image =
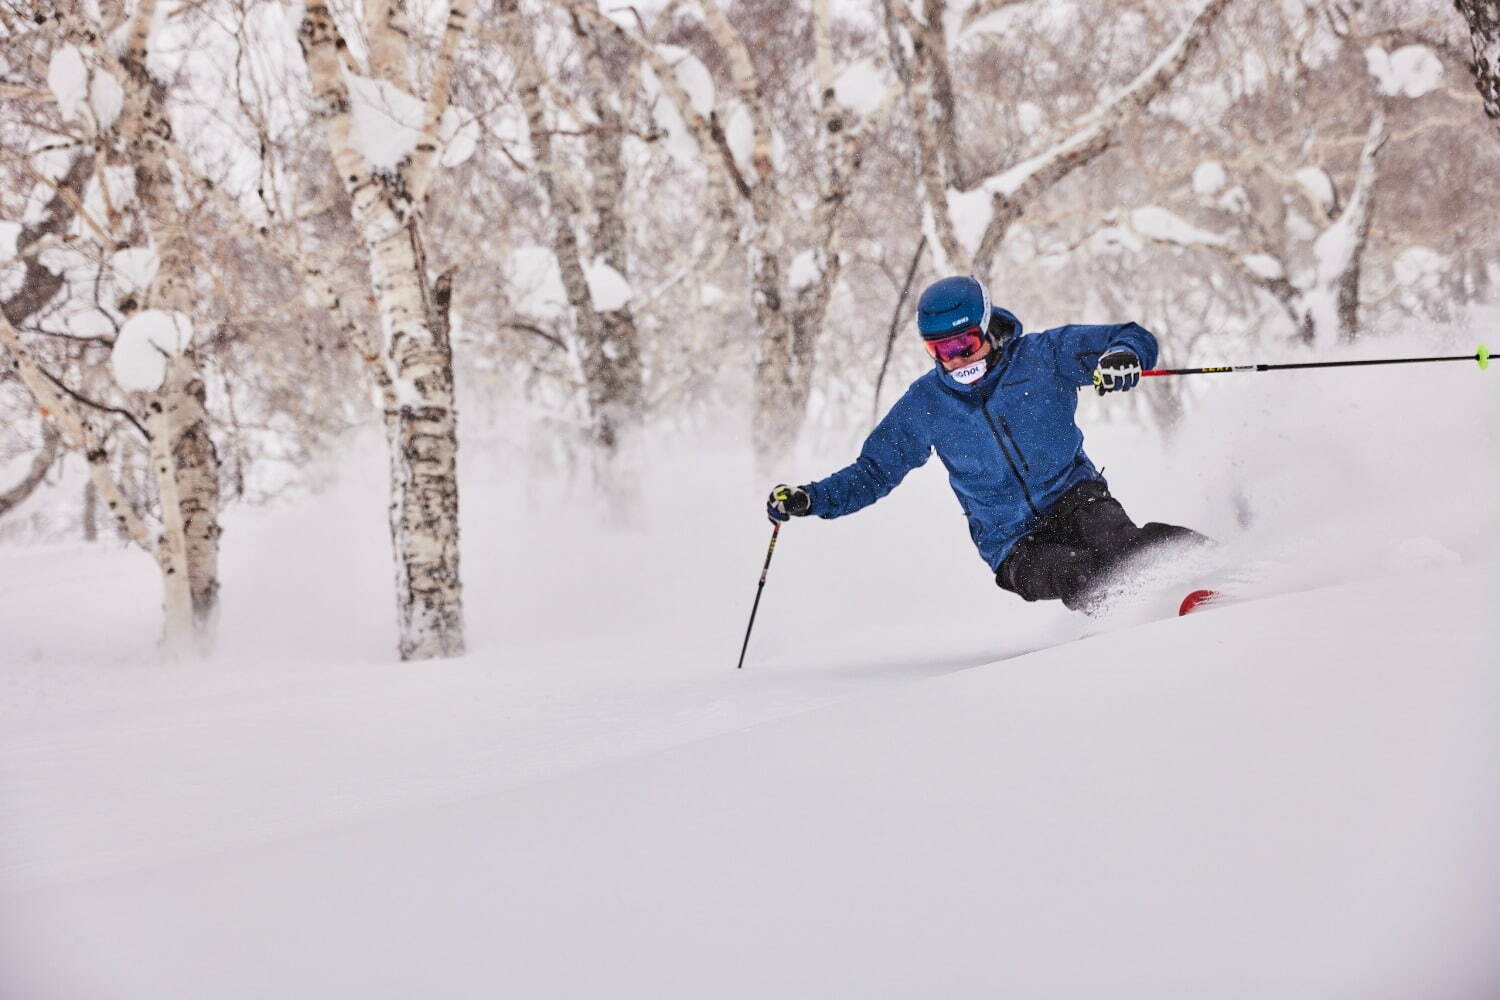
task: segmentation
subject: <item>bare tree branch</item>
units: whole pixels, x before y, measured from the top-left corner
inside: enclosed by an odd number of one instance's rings
[[[475,0],[453,0],[445,24],[431,89],[425,103],[424,122],[409,171],[409,186],[413,193],[413,200],[419,205],[424,202],[436,170],[439,131],[442,118],[450,103],[458,48],[467,30],[469,16]],[[392,4],[396,0],[384,0]]]
[[[156,547],[144,522],[125,497],[108,469],[107,453],[95,437],[73,403],[42,370],[24,344],[10,321],[0,313],[0,343],[11,355],[12,367],[31,392],[43,417],[56,421],[75,449],[83,453],[88,463],[92,480],[121,530],[145,551],[156,554]]]
[[[43,421],[43,446],[34,457],[30,469],[16,485],[10,489],[0,493],[0,518],[25,501],[43,481],[57,459],[59,448],[59,435],[50,424]]]
[[[881,388],[886,375],[903,312],[922,256],[926,248],[926,237],[922,236],[918,241],[893,312],[880,369],[875,382],[872,404],[874,416],[878,418]]]

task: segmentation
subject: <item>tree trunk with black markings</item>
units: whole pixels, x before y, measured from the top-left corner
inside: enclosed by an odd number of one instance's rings
[[[182,652],[191,640],[203,651],[212,646],[218,616],[219,460],[209,429],[205,381],[192,343],[168,359],[165,380],[156,391],[144,394],[145,424],[152,437],[150,455],[161,501],[163,530],[156,550],[164,577],[166,598],[166,644]],[[198,310],[188,220],[182,215],[170,164],[171,125],[167,115],[166,90],[147,70],[145,36],[135,36],[119,62],[127,78],[120,81],[126,99],[119,126],[135,175],[137,194],[160,266],[147,296],[151,307],[194,317]],[[135,17],[149,19],[156,3],[146,0]]]
[[[389,519],[395,562],[399,655],[408,660],[459,656],[465,649],[459,546],[456,413],[448,309],[451,293],[451,272],[429,286],[421,229],[422,212],[436,159],[438,121],[446,104],[458,39],[462,37],[472,0],[457,0],[450,9],[422,133],[414,151],[392,170],[372,170],[353,137],[350,93],[341,73],[338,51],[346,45],[325,2],[306,5],[299,36],[313,90],[313,100],[328,139],[333,161],[350,199],[351,218],[369,255],[370,286],[383,334],[383,357],[367,359],[379,364],[391,483]],[[389,37],[378,45],[377,72],[405,90],[404,68]],[[382,16],[384,22],[371,27],[379,37],[393,30],[393,17]]]
[[[1471,64],[1477,89],[1483,99],[1485,112],[1500,131],[1500,0],[1455,0],[1455,6],[1465,18],[1471,34],[1473,58]]]

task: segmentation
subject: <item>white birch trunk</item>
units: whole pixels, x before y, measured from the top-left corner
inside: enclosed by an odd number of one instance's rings
[[[728,60],[733,83],[751,118],[753,138],[751,157],[754,175],[747,193],[751,218],[747,228],[747,253],[751,276],[751,291],[760,339],[756,365],[752,429],[758,452],[766,461],[789,449],[803,418],[794,406],[795,386],[800,374],[792,307],[784,287],[786,270],[784,228],[776,224],[781,210],[773,158],[774,139],[761,82],[745,45],[716,0],[705,0],[700,4],[709,32]]]
[[[1465,18],[1470,31],[1473,57],[1471,67],[1475,77],[1476,88],[1482,97],[1485,114],[1492,120],[1496,128],[1500,131],[1500,4],[1493,0],[1455,0],[1455,5]]]
[[[588,190],[595,219],[594,255],[624,275],[628,275],[625,227],[617,208],[623,186],[622,119],[601,89],[607,86],[596,49],[598,42],[580,23],[579,43],[584,47],[591,105],[599,119],[587,138],[590,170],[587,181],[570,174],[563,159],[557,156],[542,97],[543,78],[533,39],[516,0],[498,0],[496,8],[516,71],[517,87],[551,221],[553,249],[573,315],[577,354],[581,362],[593,441],[604,458],[603,476],[608,480],[619,470],[614,467],[626,440],[634,437],[642,417],[644,391],[639,343],[628,306],[602,313],[595,306],[589,289],[584,254],[578,235],[585,213],[573,200],[572,192]]]
[[[584,47],[590,103],[598,124],[586,137],[593,212],[592,245],[598,258],[625,278],[631,276],[628,229],[622,211],[626,180],[624,138],[627,125],[606,70],[603,48],[608,37],[584,27],[579,38]],[[618,461],[630,451],[645,415],[645,380],[640,338],[631,304],[627,301],[618,308],[601,313],[600,355],[594,377],[598,382],[596,411],[605,426],[606,459],[615,467],[605,471],[618,494],[628,482],[636,481]]]
[[[164,650],[179,657],[190,651],[194,619],[193,596],[188,565],[186,519],[182,510],[182,492],[179,488],[178,469],[173,441],[179,427],[179,411],[171,402],[180,395],[175,389],[167,389],[168,384],[182,380],[179,359],[173,358],[163,392],[156,393],[147,406],[147,430],[151,434],[150,461],[157,485],[162,517],[162,532],[156,550],[163,581],[164,603]]]
[[[471,3],[460,2],[451,7],[432,97],[428,103],[424,133],[413,156],[391,173],[373,173],[353,141],[349,94],[340,76],[338,49],[344,45],[326,3],[308,4],[299,35],[312,83],[314,100],[327,135],[334,162],[351,200],[351,216],[370,256],[371,285],[384,336],[384,353],[394,380],[394,406],[385,410],[391,477],[390,527],[395,558],[399,653],[404,660],[459,656],[465,649],[459,552],[456,419],[445,288],[429,288],[419,226],[423,201],[435,160],[437,123],[447,102],[452,61]]]
[[[835,101],[831,31],[828,0],[813,0],[816,68],[819,94],[819,139],[825,173],[817,211],[813,254],[814,280],[796,291],[792,316],[792,375],[784,405],[800,428],[810,395],[817,349],[831,300],[841,272],[842,234],[861,153],[854,114]],[[789,447],[796,432],[793,427],[779,445]]]
[[[170,652],[185,653],[195,641],[201,651],[211,647],[217,620],[219,509],[218,456],[208,431],[205,385],[194,348],[190,345],[168,361],[166,378],[159,390],[145,395],[146,426],[152,436],[151,460],[162,508],[163,537],[157,551],[163,575],[165,602],[165,644]],[[198,297],[193,284],[194,267],[184,219],[178,207],[167,144],[172,130],[166,114],[165,89],[147,73],[145,44],[156,0],[143,0],[135,15],[130,44],[120,60],[125,103],[119,126],[135,173],[137,193],[160,265],[147,296],[154,307],[194,316]]]

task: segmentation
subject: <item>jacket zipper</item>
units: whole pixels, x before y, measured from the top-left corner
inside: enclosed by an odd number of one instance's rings
[[[992,432],[1011,470],[1021,487],[1023,495],[1033,516],[1040,517],[1040,513],[1033,500],[1021,471],[1017,466],[1010,450],[1006,445],[1004,437],[987,410],[988,398],[981,400],[981,409]]]
[[[1016,455],[1020,460],[1024,470],[1029,472],[1029,463],[1020,447],[1015,435],[1007,420],[1001,415],[999,419],[1004,430],[1011,443]]]

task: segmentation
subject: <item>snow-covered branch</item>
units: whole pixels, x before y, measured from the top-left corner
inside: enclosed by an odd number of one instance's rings
[[[820,122],[819,135],[822,157],[827,174],[818,204],[814,246],[810,252],[808,276],[799,275],[795,266],[789,282],[797,297],[797,314],[793,321],[798,337],[806,337],[820,325],[841,269],[841,245],[854,176],[858,164],[860,143],[853,112],[837,100],[832,52],[831,29],[828,0],[813,0],[816,73]],[[810,346],[801,349],[810,356]]]
[[[555,149],[553,132],[547,121],[542,95],[544,75],[531,33],[516,0],[497,0],[496,10],[516,74],[517,94],[522,104],[551,221],[552,247],[572,314],[595,440],[606,455],[613,455],[625,430],[639,422],[641,393],[639,352],[633,320],[627,311],[632,289],[619,267],[624,265],[625,226],[611,221],[622,182],[618,143],[607,145],[598,130],[590,138],[590,163],[598,169],[590,180],[599,199],[600,221],[607,245],[594,245],[595,259],[587,262],[578,238],[583,206],[575,204],[570,192],[590,186],[572,172]],[[595,55],[585,52],[585,62],[596,89],[607,86]],[[596,90],[597,108],[606,116],[613,114],[603,93]],[[580,39],[587,49],[594,41],[587,35]]]
[[[411,28],[402,0],[364,0],[364,22],[371,76],[403,90],[409,89],[409,64],[405,40],[410,36]]]
[[[774,174],[773,154],[773,133],[767,112],[767,103],[762,88],[762,82],[755,70],[748,48],[730,23],[718,0],[701,0],[700,4],[710,34],[726,56],[735,88],[750,117],[753,130],[752,164],[757,177],[756,186],[770,182]]]
[[[1377,157],[1386,140],[1384,114],[1377,110],[1370,124],[1357,168],[1354,188],[1338,218],[1317,238],[1313,247],[1316,264],[1315,283],[1308,296],[1308,308],[1317,340],[1325,345],[1335,339],[1330,335],[1337,330],[1337,341],[1347,343],[1357,336],[1360,266],[1368,240],[1377,172]]]
[[[1208,0],[1185,28],[1122,91],[1084,116],[1065,138],[1040,153],[991,176],[965,191],[949,189],[943,199],[929,198],[929,209],[937,217],[938,233],[943,234],[942,216],[960,206],[966,216],[964,231],[972,242],[962,248],[972,254],[975,273],[986,274],[1002,239],[1029,204],[1064,177],[1103,153],[1115,140],[1121,128],[1141,114],[1182,71],[1231,0]]]
[[[1009,7],[1017,6],[1031,0],[978,0],[972,3],[964,13],[962,20],[962,26],[965,30],[993,15]]]
[[[1212,233],[1195,226],[1165,208],[1153,205],[1137,209],[1130,214],[1131,231],[1155,242],[1185,248],[1199,248],[1213,253],[1238,272],[1242,278],[1274,295],[1288,313],[1294,323],[1301,327],[1303,315],[1299,308],[1299,290],[1288,280],[1286,263],[1266,246],[1247,250],[1237,247],[1234,232]]]
[[[740,172],[717,116],[711,121],[699,108],[659,49],[648,40],[602,14],[591,0],[558,0],[573,15],[603,35],[634,49],[645,62],[687,127],[689,134],[705,164],[711,204],[716,207],[721,224],[730,229],[736,207],[735,196],[749,200],[752,188]]]
[[[55,421],[71,446],[86,458],[91,479],[120,529],[146,552],[156,554],[156,547],[142,518],[124,496],[108,467],[108,455],[84,419],[76,404],[65,396],[41,368],[7,317],[0,313],[0,343],[10,355],[12,368],[32,394],[43,417]]]
[[[157,0],[139,0],[130,25],[122,58],[126,63],[134,63],[144,68],[144,63],[148,40],[156,18]]]
[[[424,202],[435,172],[441,123],[450,106],[458,48],[467,31],[468,21],[475,0],[453,0],[445,24],[431,89],[426,102],[422,129],[414,150],[409,182],[415,202],[420,206]]]
[[[1242,245],[1254,230],[1237,239],[1234,233],[1208,233],[1160,206],[1146,206],[1131,213],[1132,230],[1158,243],[1210,251],[1237,270],[1243,279],[1273,295],[1294,323],[1302,340],[1322,345],[1351,342],[1357,335],[1361,264],[1368,240],[1377,174],[1377,157],[1387,138],[1384,113],[1377,109],[1367,130],[1351,190],[1341,209],[1332,210],[1333,221],[1311,242],[1314,265],[1310,274],[1292,281],[1286,251],[1252,239],[1249,246]],[[1311,195],[1319,205],[1331,206],[1339,201],[1331,179],[1322,171],[1301,170],[1288,183],[1314,188]]]

